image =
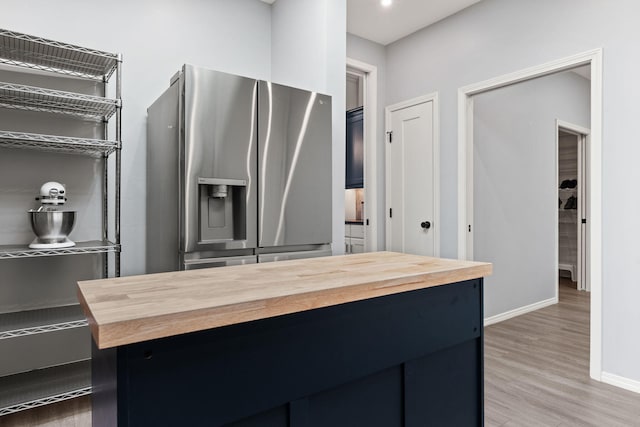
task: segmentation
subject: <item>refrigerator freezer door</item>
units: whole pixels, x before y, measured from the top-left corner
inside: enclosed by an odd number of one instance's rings
[[[180,226],[182,231],[181,248],[182,252],[215,251],[231,249],[256,248],[257,241],[257,81],[251,79],[184,65],[184,93],[182,101],[183,135],[180,163],[180,176],[184,177],[181,187],[182,212]]]
[[[259,175],[259,186],[258,219],[259,247],[267,247],[331,243],[331,176],[332,172],[331,153],[332,140],[331,119],[331,98],[325,95],[261,81],[259,81],[259,109],[258,129],[259,141],[258,153]]]
[[[333,252],[329,249],[327,250],[299,251],[295,252],[272,253],[266,254],[262,254],[258,255],[258,263],[279,261],[301,259],[309,258],[331,256]]]
[[[236,256],[234,257],[206,258],[204,259],[188,260],[184,260],[184,270],[191,270],[207,268],[219,267],[235,265],[254,264],[258,261],[256,256]]]

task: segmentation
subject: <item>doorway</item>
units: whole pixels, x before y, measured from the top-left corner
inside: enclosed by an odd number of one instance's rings
[[[386,250],[429,256],[439,256],[440,251],[439,190],[439,133],[438,94],[434,93],[386,107],[386,171]]]
[[[346,161],[345,174],[345,253],[349,254],[365,252],[366,237],[364,233],[364,207],[365,203],[364,170],[364,113],[363,109],[364,99],[364,73],[347,68],[346,79],[346,150],[345,157]]]
[[[347,89],[345,111],[347,115],[347,150],[346,157],[348,162],[355,157],[360,166],[360,184],[357,179],[358,174],[350,176],[348,164],[345,168],[345,175],[349,178],[350,186],[345,179],[345,253],[370,252],[378,250],[379,216],[377,174],[376,166],[377,158],[376,154],[377,128],[377,67],[351,58],[347,58],[346,81]],[[357,125],[350,130],[358,129],[354,139],[360,139],[359,149],[353,146],[349,147],[349,122]]]
[[[586,200],[588,193],[586,177],[588,173],[586,169],[588,164],[585,158],[588,143],[589,129],[570,123],[557,120],[556,124],[557,132],[558,212],[558,267],[559,283],[583,291],[590,291],[587,270],[586,244],[587,234],[586,225],[588,221],[587,205]]]
[[[477,231],[473,221],[474,215],[473,186],[474,168],[473,158],[474,148],[473,128],[474,104],[472,96],[585,65],[590,65],[591,77],[589,84],[590,90],[590,127],[591,131],[585,160],[589,163],[587,179],[589,192],[586,202],[586,210],[589,214],[589,220],[586,225],[587,238],[585,256],[587,267],[586,276],[591,289],[590,308],[590,377],[600,381],[602,377],[602,254],[601,246],[602,240],[602,199],[601,195],[602,167],[600,162],[589,159],[601,159],[602,105],[602,49],[590,51],[460,88],[458,92],[458,238],[458,258],[463,259],[474,259],[474,235]]]

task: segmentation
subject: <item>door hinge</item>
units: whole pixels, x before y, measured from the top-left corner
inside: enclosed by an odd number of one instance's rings
[[[392,218],[392,208],[390,208],[389,211],[389,218]]]
[[[468,228],[468,232],[471,232],[471,226],[469,223]]]
[[[388,136],[389,143],[392,143],[392,139],[393,131],[389,131],[387,132]]]
[[[586,224],[587,222],[586,218],[584,218],[581,220],[582,224]]]

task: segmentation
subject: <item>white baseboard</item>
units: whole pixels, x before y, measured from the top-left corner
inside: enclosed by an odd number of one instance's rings
[[[628,378],[605,372],[602,372],[601,377],[601,381],[608,384],[628,390],[636,393],[640,393],[640,381],[634,380]]]
[[[515,317],[558,303],[558,298],[554,297],[546,300],[541,301],[525,306],[518,308],[496,315],[489,317],[484,319],[484,327]]]

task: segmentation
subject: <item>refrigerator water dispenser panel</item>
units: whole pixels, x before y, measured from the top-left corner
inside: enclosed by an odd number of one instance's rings
[[[199,208],[199,243],[203,244],[235,240],[237,241],[246,240],[247,232],[246,221],[246,192],[247,184],[246,180],[210,178],[198,178]]]

